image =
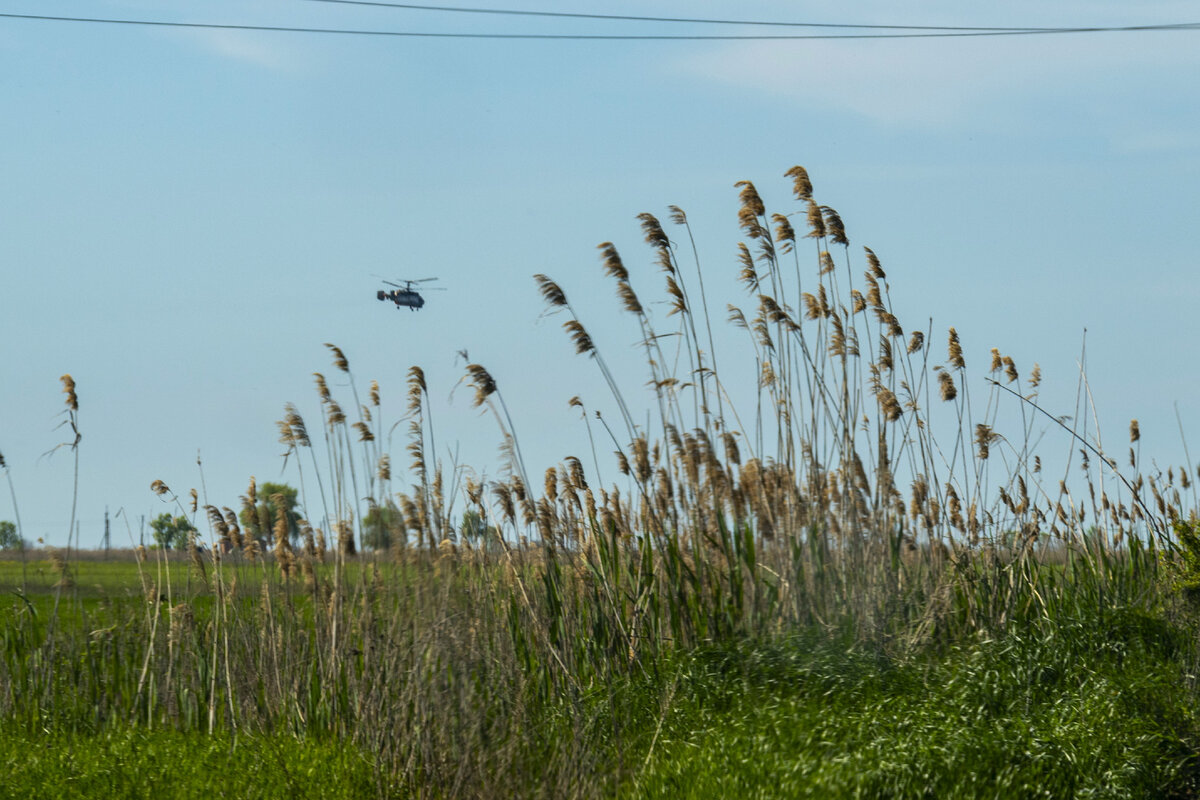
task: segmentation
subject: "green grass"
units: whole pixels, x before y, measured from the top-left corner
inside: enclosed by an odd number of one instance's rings
[[[90,797],[184,800],[207,798],[311,798],[348,799],[388,793],[386,784],[379,784],[371,759],[354,747],[334,742],[303,741],[289,736],[188,734],[162,730],[149,731],[128,727],[113,727],[96,734],[31,733],[0,729],[0,798],[29,800]]]
[[[959,646],[937,656],[902,661],[846,648],[845,643],[800,638],[697,654],[682,678],[645,773],[630,781],[620,796],[651,798],[762,797],[1109,798],[1192,797],[1200,790],[1200,723],[1190,677],[1182,674],[1183,635],[1157,619],[1133,612],[1119,612],[1076,623],[1041,626]]]
[[[1147,798],[1193,797],[1200,789],[1200,723],[1191,677],[1182,673],[1188,650],[1185,632],[1141,611],[1125,609],[1067,623],[1030,625],[944,650],[899,657],[811,630],[771,641],[748,641],[694,651],[678,664],[598,693],[580,712],[606,731],[594,760],[626,778],[604,790],[609,796],[651,798],[895,797],[900,798],[1046,797]],[[95,796],[166,798],[217,797],[322,797],[405,796],[400,787],[379,781],[371,754],[346,744],[287,735],[208,735],[110,725],[91,733],[0,731],[0,768],[6,776],[0,798]],[[571,709],[547,710],[540,724],[545,757],[550,758],[560,736],[572,735]],[[538,764],[528,759],[531,796],[537,795]]]

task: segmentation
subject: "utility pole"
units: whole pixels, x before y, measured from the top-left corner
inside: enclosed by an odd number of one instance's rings
[[[144,533],[145,523],[145,515],[143,514],[140,518],[140,523],[139,542],[140,546],[144,547],[145,545]]]
[[[104,525],[103,546],[106,559],[108,558],[110,547],[110,524],[108,507],[106,506],[105,512]]]

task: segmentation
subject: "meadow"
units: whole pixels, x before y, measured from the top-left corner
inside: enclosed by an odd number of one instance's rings
[[[0,564],[0,763],[6,777],[0,796],[124,796],[499,797],[1191,797],[1200,794],[1200,719],[1196,685],[1200,607],[1200,539],[1192,465],[1142,468],[1135,421],[1120,463],[1090,434],[1041,410],[1037,366],[1022,376],[1013,360],[993,349],[985,376],[971,379],[958,333],[904,328],[894,312],[883,265],[870,249],[853,250],[838,212],[816,202],[806,170],[787,171],[806,231],[795,231],[791,214],[769,213],[752,184],[740,181],[738,263],[747,306],[726,305],[726,321],[745,333],[738,364],[753,364],[752,406],[718,367],[710,305],[685,212],[671,207],[672,237],[651,214],[638,217],[670,312],[651,315],[615,246],[600,245],[601,265],[640,340],[650,395],[627,397],[564,289],[548,275],[534,281],[578,353],[594,362],[610,390],[611,419],[572,399],[616,457],[621,481],[603,486],[587,471],[593,452],[530,473],[497,382],[483,364],[466,367],[475,405],[492,410],[508,460],[505,475],[484,481],[436,462],[423,370],[408,371],[406,487],[396,485],[375,383],[361,397],[346,354],[328,345],[351,396],[337,398],[318,374],[316,425],[289,404],[277,426],[303,488],[308,520],[262,519],[256,483],[231,507],[154,482],[198,530],[179,554],[138,548],[105,560],[64,549],[8,554]],[[1068,472],[1048,472],[1062,458],[1037,450],[1047,426],[1069,443]],[[64,375],[68,419],[77,433],[74,382]]]

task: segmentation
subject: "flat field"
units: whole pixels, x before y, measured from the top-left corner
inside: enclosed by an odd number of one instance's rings
[[[476,686],[471,703],[473,746],[495,749],[475,756],[498,767],[490,788],[521,796],[718,797],[1187,797],[1200,788],[1200,730],[1191,633],[1162,614],[1128,606],[1060,621],[1021,622],[1005,632],[899,653],[818,627],[783,635],[754,637],[661,657],[641,670],[579,686],[570,703],[523,702],[509,688],[502,699],[522,718],[490,727],[507,735],[489,740],[486,715],[504,710]],[[489,787],[404,770],[395,760],[410,730],[400,709],[336,709],[366,696],[385,697],[370,677],[372,660],[388,671],[399,658],[384,640],[353,634],[340,670],[346,676],[332,689],[275,673],[275,659],[284,658],[287,672],[317,673],[297,652],[297,643],[321,636],[313,595],[297,580],[279,579],[275,565],[224,565],[231,616],[215,639],[213,578],[184,560],[139,565],[130,557],[107,561],[91,555],[70,562],[68,582],[50,559],[0,560],[0,628],[3,632],[0,797],[393,797],[489,795]],[[400,588],[450,600],[435,617],[416,607],[384,628],[393,632],[438,620],[447,627],[469,612],[462,595],[438,586],[457,583],[464,593],[488,571],[495,583],[501,566],[472,566],[462,554],[424,563],[346,565],[347,587],[357,583],[379,603],[396,603]],[[456,674],[452,659],[425,661],[426,669]],[[443,683],[438,714],[458,714]],[[245,636],[239,625],[252,619],[263,635]],[[314,580],[332,581],[334,565],[323,565]],[[294,640],[277,649],[269,640],[282,635]]]

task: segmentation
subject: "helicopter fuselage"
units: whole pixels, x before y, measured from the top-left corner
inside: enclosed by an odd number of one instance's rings
[[[405,307],[415,310],[422,308],[425,304],[425,300],[419,293],[409,290],[399,289],[388,291],[381,290],[377,291],[377,299],[382,300],[391,300],[398,308]]]

